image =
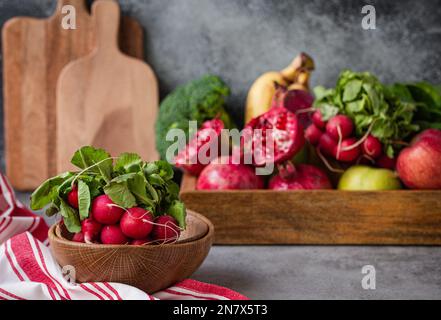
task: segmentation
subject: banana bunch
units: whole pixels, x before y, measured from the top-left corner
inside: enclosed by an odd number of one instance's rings
[[[304,53],[302,53],[296,57],[288,67],[280,71],[271,71],[262,75],[254,82],[249,91],[246,104],[245,124],[268,111],[271,107],[274,96],[278,85],[288,87],[289,90],[302,90],[309,91],[309,80],[312,72],[315,68],[314,62],[311,57]]]

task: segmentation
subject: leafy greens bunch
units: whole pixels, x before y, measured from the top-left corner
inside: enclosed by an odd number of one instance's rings
[[[334,89],[327,89],[318,86],[314,90],[316,97],[315,107],[320,109],[325,122],[337,114],[343,114],[348,116],[354,121],[357,136],[362,137],[368,132],[379,139],[385,146],[385,151],[389,157],[393,157],[402,147],[404,141],[406,141],[419,131],[431,127],[441,127],[441,91],[428,83],[408,84],[402,84],[398,83],[390,86],[383,85],[376,77],[369,73],[358,73],[350,71],[343,71],[340,76]]]
[[[415,117],[415,123],[420,126],[422,130],[432,128],[437,129],[441,129],[441,86],[434,86],[426,82],[421,82],[414,84],[409,84],[395,85],[400,89],[401,95],[407,99],[412,99],[417,105],[417,111]]]
[[[67,172],[46,181],[31,195],[31,209],[36,210],[46,209],[46,215],[51,216],[60,213],[68,230],[73,233],[81,232],[81,222],[89,217],[91,205],[94,198],[103,194],[108,195],[114,203],[124,208],[141,207],[148,210],[156,216],[167,214],[175,218],[181,227],[185,228],[186,209],[184,205],[179,199],[179,187],[173,180],[173,170],[171,165],[165,161],[145,162],[137,154],[125,153],[114,159],[104,150],[87,146],[78,150],[70,162],[81,170],[77,172]],[[78,210],[70,206],[67,201],[67,195],[76,185],[78,189]]]

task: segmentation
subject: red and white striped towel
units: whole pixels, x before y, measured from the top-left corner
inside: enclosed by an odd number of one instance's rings
[[[137,300],[243,300],[247,298],[231,290],[221,287],[192,280],[186,280],[172,287],[153,295],[149,295],[138,289],[127,285],[115,283],[94,283],[72,284],[64,278],[60,267],[54,259],[47,245],[47,234],[48,228],[43,219],[36,216],[31,212],[16,199],[13,190],[4,175],[0,174],[0,300]]]

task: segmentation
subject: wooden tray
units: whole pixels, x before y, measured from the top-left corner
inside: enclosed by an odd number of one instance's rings
[[[335,190],[299,191],[278,192],[265,190],[259,191],[195,191],[196,178],[184,174],[181,189],[181,196],[187,207],[201,213],[213,222],[216,229],[215,244],[242,245],[289,244],[306,245],[441,245],[441,191],[414,191],[344,192]]]

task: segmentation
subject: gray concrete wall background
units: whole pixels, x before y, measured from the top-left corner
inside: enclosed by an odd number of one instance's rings
[[[138,19],[145,30],[146,61],[155,69],[160,81],[162,97],[177,85],[198,77],[205,73],[213,73],[222,76],[232,88],[233,94],[227,106],[238,123],[242,123],[244,102],[248,88],[256,77],[267,70],[279,69],[288,64],[299,51],[306,51],[316,59],[317,69],[312,79],[313,85],[333,85],[340,71],[346,68],[362,71],[371,71],[387,82],[425,80],[441,83],[441,1],[422,0],[418,1],[404,0],[400,1],[322,0],[119,0],[123,13]],[[8,18],[18,15],[42,17],[50,15],[55,8],[55,0],[0,0],[0,22],[1,26]],[[366,31],[361,28],[361,7],[366,4],[373,4],[377,11],[377,30]]]

